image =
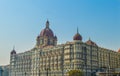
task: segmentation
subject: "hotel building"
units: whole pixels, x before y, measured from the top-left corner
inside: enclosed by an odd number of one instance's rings
[[[119,52],[104,48],[103,48],[99,46],[94,42],[90,39],[88,41],[84,42],[82,41],[82,37],[79,33],[77,28],[77,32],[73,37],[73,41],[67,42],[63,44],[57,44],[57,36],[55,36],[53,32],[50,28],[49,25],[49,21],[46,22],[46,27],[41,31],[39,37],[38,35],[36,39],[36,43],[35,47],[30,50],[26,51],[22,53],[16,53],[15,49],[12,50],[10,56],[10,76],[64,76],[68,75],[66,74],[69,70],[78,69],[82,71],[83,71],[85,76],[91,76],[92,72],[95,72],[97,69],[102,68],[109,68],[113,69],[116,68],[120,68],[120,50],[118,51]]]

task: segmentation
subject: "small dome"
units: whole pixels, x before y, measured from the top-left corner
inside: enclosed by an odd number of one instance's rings
[[[41,31],[40,36],[45,36],[50,37],[54,37],[53,31],[49,28],[49,21],[47,20],[46,24],[46,28]]]
[[[89,39],[90,40],[86,41],[86,44],[90,45],[97,46],[97,44],[91,40]]]
[[[14,49],[13,49],[11,52],[12,55],[17,53],[16,52]]]
[[[82,36],[78,33],[74,35],[76,36],[73,37],[73,40],[82,40]]]
[[[82,37],[79,33],[77,28],[77,33],[74,35],[73,40],[81,40],[82,42]]]
[[[118,51],[120,54],[120,49]]]

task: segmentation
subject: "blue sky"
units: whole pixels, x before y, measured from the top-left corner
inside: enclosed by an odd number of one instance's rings
[[[35,46],[36,40],[37,35],[39,35],[41,30],[45,27],[45,23],[47,19],[50,21],[50,27],[58,37],[58,43],[64,43],[67,41],[72,41],[74,34],[76,33],[77,27],[79,28],[79,32],[82,36],[83,38],[83,42],[88,41],[89,37],[100,46],[103,47],[115,50],[116,52],[120,47],[120,1],[118,0],[0,0],[0,50],[0,65],[9,64],[9,61],[10,53],[13,48],[14,45],[17,52],[17,53],[22,52],[23,52],[32,48]]]

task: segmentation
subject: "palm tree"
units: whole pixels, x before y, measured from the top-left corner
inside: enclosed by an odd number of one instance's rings
[[[67,72],[68,76],[83,76],[83,72],[80,70],[71,70]]]

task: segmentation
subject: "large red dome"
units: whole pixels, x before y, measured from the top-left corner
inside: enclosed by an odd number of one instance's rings
[[[46,28],[42,30],[40,34],[40,36],[43,36],[54,37],[54,35],[51,29],[50,28]]]
[[[49,21],[47,20],[45,29],[42,30],[40,34],[41,38],[43,36],[51,37],[54,37],[53,31],[49,28]]]

